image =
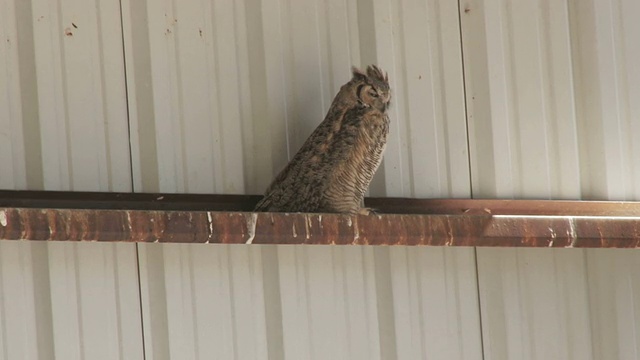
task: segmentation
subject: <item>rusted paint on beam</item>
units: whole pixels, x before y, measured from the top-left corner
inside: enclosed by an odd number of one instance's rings
[[[536,247],[605,247],[640,248],[640,217],[629,215],[620,217],[594,216],[493,215],[486,212],[480,214],[416,215],[391,214],[364,216],[352,216],[332,214],[303,214],[184,211],[79,209],[0,208],[0,239],[22,240],[99,241],[250,244],[417,245],[448,246],[513,246]]]
[[[598,247],[640,248],[640,203],[636,202],[433,199],[370,198],[365,203],[385,214],[366,216],[325,214],[249,213],[261,196],[220,195],[146,194],[9,191],[0,191],[0,239],[19,240],[104,241],[253,244],[339,244],[469,246]]]

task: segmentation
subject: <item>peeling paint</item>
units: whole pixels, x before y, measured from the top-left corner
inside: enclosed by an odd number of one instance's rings
[[[252,244],[253,241],[255,237],[256,231],[257,217],[257,213],[252,213],[248,215],[245,215],[248,234],[248,239],[245,244]]]
[[[566,247],[571,248],[575,246],[577,239],[577,235],[575,227],[575,220],[572,216],[568,218],[569,230],[569,234],[568,234],[571,240],[570,244]]]
[[[359,228],[357,222],[357,218],[354,218],[354,237],[352,245],[353,244],[357,244],[360,237],[359,234]],[[351,218],[349,218],[349,219],[351,223]],[[351,227],[351,224],[350,225]]]
[[[384,214],[381,218],[340,215],[331,216],[315,214],[288,214],[274,213],[260,215],[256,213],[204,211],[120,210],[13,208],[0,208],[0,240],[39,240],[156,242],[250,244],[257,237],[260,243],[279,244],[323,244],[467,246],[582,247],[640,248],[638,237],[640,233],[640,211],[621,217],[612,216],[558,215],[549,216],[497,215],[490,217],[463,214],[457,215]],[[316,222],[321,226],[327,225],[322,231],[316,232]]]
[[[129,231],[132,231],[132,219],[131,212],[129,211],[126,212],[127,218],[127,220]]]
[[[310,216],[307,214],[305,214],[305,235],[307,240],[311,239],[310,238],[310,234],[311,222]]]
[[[452,226],[450,221],[448,218],[446,222],[447,226],[447,240],[445,244],[446,246],[450,246],[453,244],[454,238],[452,230]]]
[[[207,212],[208,223],[209,229],[209,235],[207,241],[208,244],[211,239],[212,239],[213,235],[213,223],[212,214],[211,212]]]

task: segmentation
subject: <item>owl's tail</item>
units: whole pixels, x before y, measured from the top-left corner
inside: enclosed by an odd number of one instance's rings
[[[255,212],[267,212],[270,210],[272,203],[272,193],[266,195],[258,202],[253,210]]]

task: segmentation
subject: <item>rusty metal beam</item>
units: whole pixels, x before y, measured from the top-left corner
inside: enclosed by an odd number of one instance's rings
[[[352,216],[332,214],[294,214],[241,212],[250,210],[260,197],[236,195],[121,194],[111,193],[24,192],[0,191],[0,239],[19,240],[102,241],[255,244],[329,244],[474,246],[577,247],[605,247],[640,248],[640,202],[597,202],[583,201],[420,199],[376,198],[367,199],[367,205],[378,208],[383,214],[367,216]]]

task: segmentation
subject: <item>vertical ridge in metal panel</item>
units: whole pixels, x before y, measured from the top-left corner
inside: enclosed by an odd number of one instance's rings
[[[31,21],[32,15],[32,7],[30,2],[5,0],[0,5],[4,9],[1,16],[3,25],[0,29],[0,58],[4,59],[4,66],[0,71],[0,83],[4,85],[3,90],[0,94],[0,134],[1,140],[0,163],[5,172],[0,177],[0,188],[35,189],[43,189],[42,166],[42,153],[40,145],[39,108],[33,104],[33,100],[38,98],[38,93],[35,74],[35,53],[33,36],[34,32]]]
[[[430,1],[419,5],[400,1],[391,4],[388,8],[374,6],[373,20],[376,25],[373,41],[377,43],[374,62],[379,63],[390,72],[395,102],[393,106],[391,133],[384,163],[378,176],[386,179],[383,187],[377,178],[372,185],[372,193],[384,188],[387,196],[468,196],[470,185],[467,180],[468,168],[462,75],[461,67],[453,65],[462,61],[459,44],[460,40],[457,5],[438,1]],[[421,15],[431,21],[420,21]],[[363,11],[362,16],[369,15]]]
[[[361,246],[344,250],[325,246],[313,250],[303,246],[278,246],[278,252],[283,318],[284,352],[286,358],[316,357],[380,358],[377,315],[375,304],[375,287],[373,282],[365,282],[367,263],[371,264],[371,252]]]
[[[5,359],[20,358],[36,358],[53,353],[51,305],[46,296],[40,298],[36,296],[43,295],[41,291],[44,287],[42,282],[38,281],[40,277],[36,275],[41,268],[36,264],[39,259],[38,253],[30,251],[33,247],[26,244],[11,242],[2,242],[0,246],[0,285],[2,292],[0,299],[0,352]]]
[[[84,357],[109,359],[124,358],[141,355],[140,330],[137,313],[139,309],[131,299],[137,292],[137,282],[128,281],[136,267],[132,244],[105,244],[101,246],[85,244],[54,244],[66,246],[49,246],[50,277],[57,282],[52,282],[51,289],[54,341],[57,356],[71,359]]]
[[[0,167],[8,170],[0,176],[0,187],[12,189],[56,189],[126,191],[130,189],[130,169],[122,54],[122,39],[119,24],[121,14],[117,3],[101,2],[92,5],[80,3],[6,0],[0,3],[2,19],[0,53],[1,59],[10,59],[0,71],[1,80],[10,70],[11,76],[1,83],[0,105],[0,137],[7,136],[9,149],[2,148]],[[3,278],[0,307],[10,311],[2,316],[0,329],[22,329],[11,333],[0,351],[10,358],[32,358],[52,356],[67,358],[87,357],[116,359],[141,356],[139,321],[128,321],[139,316],[139,308],[131,305],[137,302],[137,282],[131,280],[133,246],[26,243],[2,243],[0,249]],[[23,286],[16,286],[12,280],[20,280]]]
[[[21,87],[19,53],[17,45],[19,36],[17,15],[18,13],[14,1],[3,1],[0,5],[3,10],[0,19],[3,25],[0,29],[0,59],[3,59],[3,68],[0,68],[0,82],[4,88],[0,96],[0,162],[3,166],[3,175],[0,179],[0,187],[8,188],[17,185],[22,186],[26,183],[25,156],[21,122],[23,115],[21,106]]]
[[[583,169],[582,176],[588,180],[588,187],[583,194],[585,198],[596,199],[638,199],[640,192],[637,179],[640,161],[637,155],[640,151],[628,135],[639,128],[636,119],[638,114],[637,107],[624,99],[631,99],[636,94],[640,78],[637,69],[627,66],[640,58],[640,50],[636,44],[638,26],[631,20],[640,14],[640,9],[634,1],[618,0],[608,3],[593,1],[570,1],[572,33],[574,40],[574,61],[577,69],[574,75],[576,82],[575,90],[577,98],[578,128],[582,144],[580,165]]]
[[[590,279],[589,294],[590,313],[592,318],[592,346],[594,359],[609,358],[634,359],[640,354],[640,339],[638,335],[639,313],[640,302],[638,298],[640,289],[640,279],[637,275],[640,264],[640,256],[635,252],[626,252],[599,249],[586,251],[586,261],[587,273]]]
[[[22,2],[12,13],[18,17],[18,37],[13,41],[22,65],[16,72],[21,86],[15,89],[15,99],[21,103],[23,136],[14,126],[14,143],[23,148],[23,159],[26,182],[36,188],[68,189],[74,178],[80,189],[89,189],[82,182],[91,175],[93,182],[99,184],[101,190],[116,190],[108,185],[110,177],[117,188],[123,188],[122,183],[128,181],[129,171],[114,170],[122,163],[127,164],[126,132],[122,133],[126,117],[121,117],[121,111],[126,109],[123,97],[119,97],[118,81],[122,83],[122,63],[112,68],[110,59],[101,60],[103,56],[119,57],[117,51],[111,52],[112,40],[101,37],[102,33],[96,26],[111,26],[108,20],[104,23],[98,22],[98,18],[109,19],[120,15],[117,9],[106,7],[92,10],[80,8],[72,10],[88,19],[88,23],[74,24],[79,21],[74,18],[60,18],[69,6],[62,5],[50,7],[38,1]],[[109,113],[105,112],[106,103],[109,107]],[[68,19],[68,28],[62,26]],[[70,172],[75,167],[75,176]],[[18,143],[24,137],[24,144]],[[107,173],[101,173],[103,168]]]
[[[588,312],[589,302],[587,298],[588,287],[586,275],[583,271],[585,265],[583,251],[534,249],[478,249],[478,274],[479,278],[485,357],[495,359],[520,358],[524,359],[547,358],[588,359],[594,358],[590,348],[591,338]]]
[[[120,13],[118,5],[101,4],[97,7],[74,6],[64,3],[51,4],[33,1],[33,17],[24,21],[30,21],[34,29],[35,44],[36,74],[38,81],[38,101],[41,128],[45,184],[46,189],[81,189],[88,190],[98,185],[100,190],[128,189],[130,177],[128,154],[126,112],[121,40],[111,35],[120,33],[119,22]]]
[[[532,1],[516,4],[502,2],[487,4],[480,0],[468,4],[462,15],[463,43],[467,57],[465,65],[468,76],[467,100],[469,107],[474,188],[480,189],[479,196],[575,198],[579,196],[578,160],[571,73],[572,69],[566,6],[561,3],[549,5]]]
[[[435,358],[448,359],[479,359],[481,351],[479,313],[476,301],[477,297],[475,279],[475,262],[472,248],[451,250],[447,249],[427,248],[416,251],[412,249],[398,248],[390,250],[390,262],[392,270],[392,277],[398,358],[407,358],[420,357],[426,354]]]
[[[267,342],[262,278],[261,249],[241,246],[152,245],[140,246],[144,307],[147,312],[148,330],[145,336],[149,344],[147,352],[151,358],[179,357],[189,359],[202,359],[214,357],[231,358],[267,358]]]
[[[638,148],[629,135],[639,126],[633,114],[638,113],[625,99],[638,92],[639,71],[627,68],[640,54],[637,24],[630,20],[640,15],[640,6],[629,0],[545,2],[533,0],[518,3],[506,2],[486,2],[478,0],[468,3],[462,16],[465,59],[474,196],[610,199],[638,199]],[[611,314],[634,313],[627,285],[633,278],[620,279],[616,271],[596,271],[613,259],[613,253],[552,251],[553,257],[538,250],[478,249],[478,274],[480,281],[483,338],[485,356],[493,358],[609,358],[637,352],[637,339],[613,332],[601,335],[599,328],[624,329],[625,334],[636,331],[629,323]],[[634,261],[617,255],[622,268],[632,268]]]
[[[97,359],[120,359],[141,356],[140,324],[136,319],[139,309],[131,299],[137,292],[137,282],[130,282],[131,271],[135,270],[130,244],[45,244],[8,242],[0,244],[0,253],[3,259],[0,273],[3,296],[0,300],[0,307],[3,311],[0,329],[12,329],[1,337],[7,340],[2,346],[2,352],[6,353],[8,358],[36,358],[53,356],[71,359],[86,357]],[[14,281],[18,281],[23,285],[17,285]]]

